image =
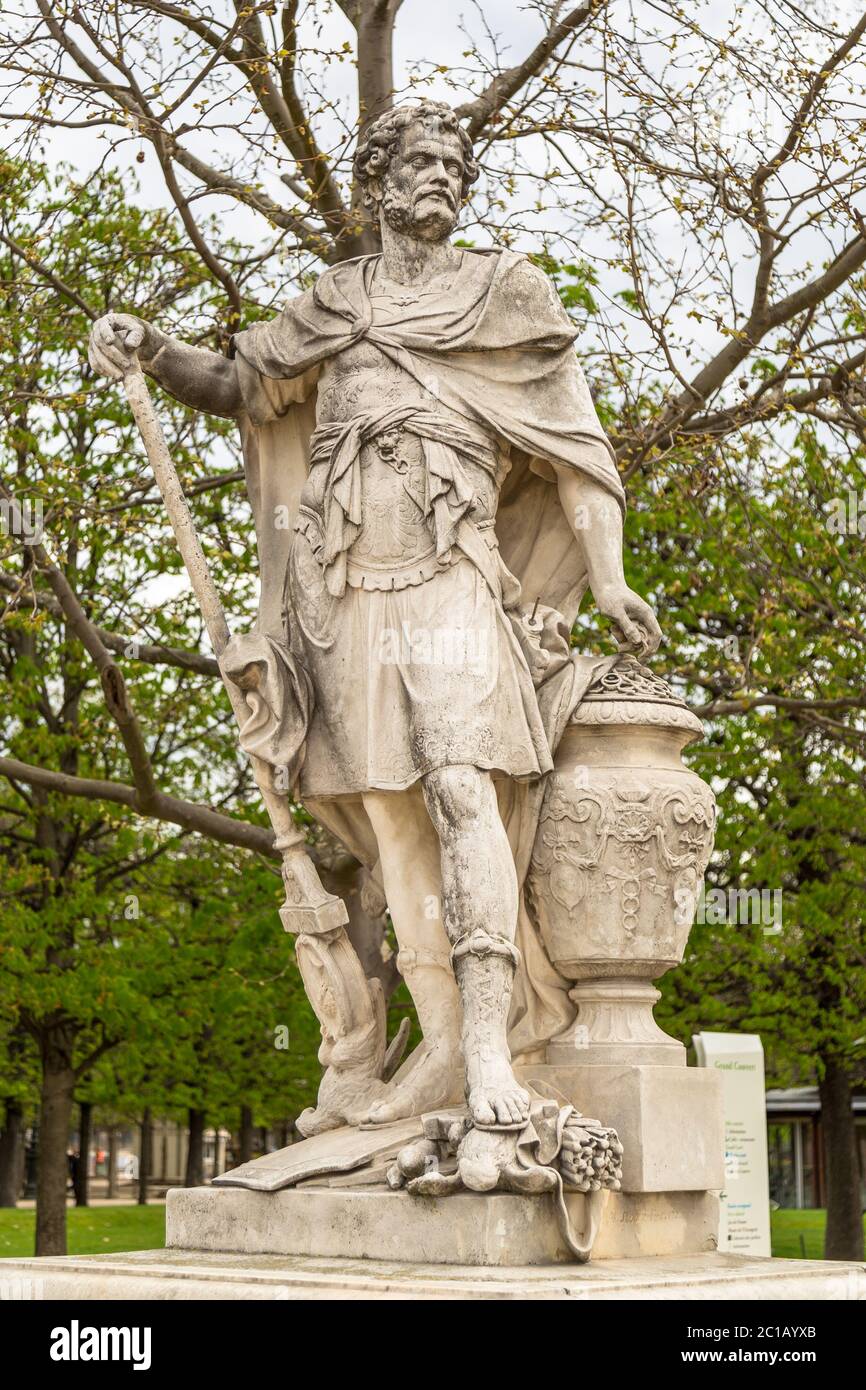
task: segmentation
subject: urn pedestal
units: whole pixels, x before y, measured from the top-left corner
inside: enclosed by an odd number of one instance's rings
[[[546,1046],[546,1064],[525,1068],[526,1080],[551,1087],[588,1114],[602,1114],[623,1142],[623,1192],[685,1192],[719,1190],[724,1182],[721,1095],[718,1077],[702,1069],[687,1069],[685,1048],[657,1025],[652,1010],[660,995],[654,983],[682,960],[713,842],[715,806],[712,790],[682,763],[682,749],[702,735],[702,725],[662,680],[626,657],[591,688],[563,735],[545,794],[529,876],[532,905],[548,953],[562,975],[574,983],[569,993],[577,1009],[575,1022]]]
[[[664,682],[626,658],[589,691],[564,733],[546,790],[530,872],[530,885],[536,917],[547,951],[562,975],[575,982],[569,994],[577,1009],[576,1024],[547,1044],[547,1062],[556,1064],[605,1065],[633,1062],[685,1066],[685,1048],[658,1028],[652,1009],[660,995],[653,982],[682,959],[713,840],[715,809],[711,788],[682,764],[682,749],[702,734],[701,722],[675,697]]]

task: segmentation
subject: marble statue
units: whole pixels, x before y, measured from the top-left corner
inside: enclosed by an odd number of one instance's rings
[[[529,872],[545,794],[561,739],[587,692],[622,660],[574,653],[568,638],[585,591],[613,624],[621,652],[638,658],[655,652],[661,633],[651,608],[624,580],[622,555],[623,487],[575,354],[575,331],[549,279],[526,257],[509,250],[460,248],[452,241],[462,204],[478,171],[469,137],[449,106],[423,101],[396,107],[369,125],[355,156],[355,173],[381,234],[382,253],[336,264],[274,317],[235,334],[229,357],[188,346],[128,313],[109,313],[94,324],[89,351],[93,368],[118,379],[138,359],[147,374],[186,405],[239,421],[258,543],[261,597],[255,630],[232,640],[219,660],[224,675],[247,699],[240,743],[367,865],[383,889],[399,946],[398,963],[416,1008],[424,1039],[406,1061],[385,1048],[384,1004],[359,971],[342,927],[301,931],[296,948],[304,981],[322,1024],[325,1071],[318,1103],[298,1123],[307,1136],[350,1125],[381,1126],[455,1107],[459,1122],[436,1129],[391,1172],[391,1182],[423,1178],[435,1149],[463,1144],[465,1185],[484,1189],[510,1168],[528,1125],[547,1123],[515,1066],[544,1062],[546,1045],[574,1024],[573,976],[552,959],[539,926],[539,874]],[[693,879],[707,862],[701,846]]]

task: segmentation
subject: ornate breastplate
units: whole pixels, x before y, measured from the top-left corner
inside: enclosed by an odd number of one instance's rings
[[[362,569],[374,574],[381,571],[400,571],[432,556],[436,547],[427,516],[427,482],[423,448],[418,437],[400,429],[392,429],[379,436],[363,449],[361,457],[361,530],[347,553],[350,569]]]

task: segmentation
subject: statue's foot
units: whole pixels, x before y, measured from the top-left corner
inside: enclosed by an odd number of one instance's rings
[[[423,1052],[403,1080],[391,1084],[386,1095],[372,1106],[365,1117],[364,1123],[385,1124],[424,1113],[435,1108],[457,1104],[462,1100],[462,1069],[459,1059],[459,1049],[452,1045],[422,1041],[417,1050]]]
[[[480,1127],[503,1126],[518,1126],[528,1122],[530,1110],[530,1098],[527,1092],[517,1083],[509,1062],[504,1055],[488,1053],[484,1058],[477,1058],[468,1064],[468,1105],[474,1123]]]

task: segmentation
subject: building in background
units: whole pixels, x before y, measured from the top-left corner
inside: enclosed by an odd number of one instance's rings
[[[768,1090],[766,1098],[767,1111],[770,1199],[783,1208],[822,1208],[826,1206],[826,1182],[820,1098],[817,1086],[804,1088]],[[861,1176],[861,1205],[866,1209],[866,1090],[855,1094],[853,1101]]]

